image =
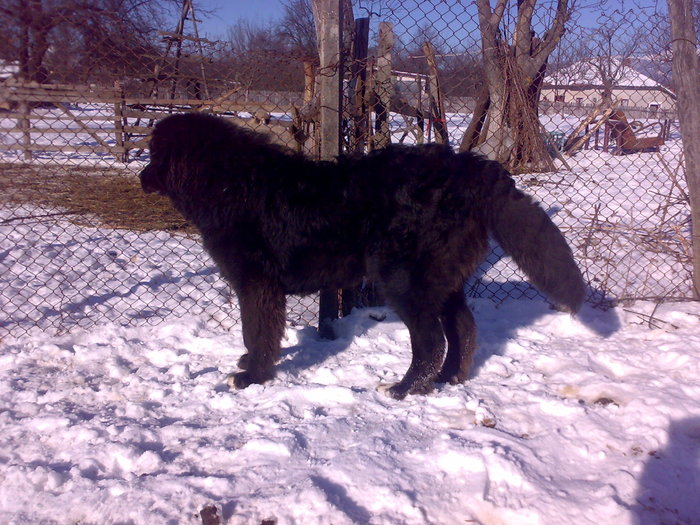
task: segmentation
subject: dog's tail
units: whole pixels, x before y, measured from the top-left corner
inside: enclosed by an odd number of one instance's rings
[[[584,299],[586,289],[582,275],[573,257],[572,252],[563,235],[547,214],[532,198],[516,188],[513,180],[505,169],[497,165],[498,176],[492,193],[493,203],[491,223],[491,233],[506,253],[512,257],[520,268],[526,273],[531,282],[555,303],[572,313],[578,311]]]

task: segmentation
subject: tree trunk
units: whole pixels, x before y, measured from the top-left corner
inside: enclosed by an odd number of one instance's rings
[[[506,89],[505,78],[498,83],[489,85],[489,103],[484,124],[479,142],[480,148],[480,152],[493,159],[498,161],[503,164],[508,165],[514,143],[512,131],[508,124],[507,108],[508,96]]]
[[[459,150],[461,152],[468,151],[477,146],[480,135],[484,126],[490,100],[489,96],[488,87],[484,86],[478,96],[474,111],[472,120],[469,125],[463,137]]]
[[[700,141],[700,92],[696,34],[694,29],[693,6],[692,0],[668,0],[671,22],[673,61],[673,78],[677,96],[678,113],[685,159],[685,172],[689,193],[691,212],[691,226],[693,269],[692,285],[694,298],[700,299],[700,150],[697,146]]]
[[[509,0],[497,0],[492,10],[491,0],[476,0],[478,11],[485,76],[488,99],[477,106],[486,114],[474,114],[474,121],[484,120],[477,140],[473,135],[480,125],[471,126],[468,130],[471,136],[463,138],[463,148],[475,144],[477,150],[505,164],[511,169],[552,170],[553,165],[545,146],[538,117],[539,87],[546,68],[547,59],[558,43],[565,30],[565,24],[569,17],[568,0],[557,0],[556,14],[551,26],[541,40],[533,35],[532,22],[537,0],[518,0],[518,11],[512,42],[505,42],[502,38],[501,23]]]
[[[20,44],[20,75],[23,80],[41,83],[48,83],[48,71],[43,65],[44,58],[50,47],[48,36],[58,21],[54,12],[44,12],[41,0],[22,0],[20,4],[21,35]]]

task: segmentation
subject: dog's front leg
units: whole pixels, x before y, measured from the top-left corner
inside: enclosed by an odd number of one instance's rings
[[[229,377],[236,388],[244,388],[253,383],[262,383],[274,378],[275,374],[274,366],[280,355],[280,343],[284,333],[285,317],[285,295],[275,284],[264,282],[258,282],[253,286],[249,285],[241,287],[238,291],[238,297],[241,313],[243,339],[247,352],[238,363],[244,370]]]

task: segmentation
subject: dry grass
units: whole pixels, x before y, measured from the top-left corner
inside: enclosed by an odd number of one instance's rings
[[[137,175],[107,168],[0,164],[0,203],[29,204],[45,208],[62,210],[70,221],[83,226],[100,226],[138,231],[160,230],[191,233],[195,230],[170,204],[167,198],[157,195],[147,195],[142,192]]]

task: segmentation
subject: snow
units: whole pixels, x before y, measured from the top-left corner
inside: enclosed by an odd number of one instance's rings
[[[337,341],[323,341],[291,311],[277,378],[268,384],[230,392],[225,380],[244,351],[235,303],[196,241],[156,232],[142,233],[76,226],[65,220],[40,220],[50,210],[5,208],[1,212],[4,311],[25,300],[24,317],[2,323],[8,333],[0,343],[0,504],[5,524],[201,523],[198,512],[213,504],[226,524],[275,523],[443,524],[447,523],[522,524],[618,523],[623,524],[696,523],[700,476],[700,303],[655,304],[641,301],[605,311],[588,306],[574,319],[536,300],[470,300],[479,326],[479,350],[471,379],[462,386],[439,386],[433,394],[393,401],[382,390],[402,377],[410,361],[409,332],[388,309],[364,309],[336,322]],[[52,333],[57,316],[68,333]]]
[[[125,524],[202,523],[199,511],[212,504],[226,524],[401,524],[688,524],[700,524],[700,303],[631,302],[606,311],[586,305],[576,318],[550,309],[542,300],[513,300],[494,292],[495,300],[469,299],[479,327],[478,352],[472,378],[464,385],[438,387],[432,394],[394,401],[383,392],[386,386],[400,379],[411,361],[409,332],[388,308],[363,309],[335,323],[336,341],[324,341],[304,321],[311,321],[308,301],[290,313],[276,380],[231,392],[225,380],[244,351],[235,302],[196,240],[157,232],[141,233],[75,225],[66,218],[45,217],[56,209],[0,207],[0,309],[13,314],[0,322],[0,522],[11,524]],[[674,200],[682,181],[668,180],[662,164],[678,157],[677,135],[653,164],[648,158],[642,172],[634,156],[616,157],[587,150],[574,157],[572,172],[520,177],[519,182],[541,199],[574,246],[590,281],[655,294],[682,286],[683,265],[663,250],[643,250],[635,236],[644,228],[683,229],[684,215],[668,204],[666,222],[657,221],[659,207]],[[488,295],[489,274],[510,275],[504,286],[519,287],[522,277],[503,273],[507,262],[496,255],[470,286]],[[575,122],[552,119],[547,128],[565,131]],[[589,240],[588,252],[579,251],[583,238]],[[589,227],[593,214],[599,218],[596,229]]]
[[[322,341],[311,327],[288,327],[276,380],[235,392],[225,386],[226,375],[244,352],[240,330],[211,329],[200,317],[184,317],[153,327],[123,327],[111,323],[61,336],[34,335],[3,343],[0,361],[0,462],[0,501],[5,523],[198,523],[197,513],[213,503],[227,524],[249,524],[272,518],[279,524],[311,523],[444,524],[697,523],[697,495],[700,490],[700,303],[681,303],[659,306],[644,302],[607,311],[587,307],[575,318],[549,309],[542,301],[471,301],[479,327],[479,351],[473,376],[464,386],[439,386],[433,394],[394,402],[377,387],[399,380],[410,360],[408,330],[386,309],[365,309],[336,322],[337,341]]]

